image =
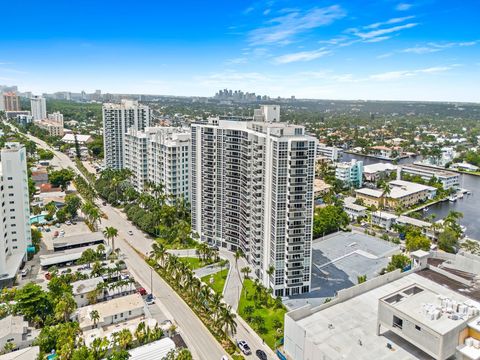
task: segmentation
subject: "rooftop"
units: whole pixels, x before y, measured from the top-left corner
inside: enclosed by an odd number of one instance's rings
[[[28,324],[25,320],[24,322],[23,316],[16,316],[10,315],[0,320],[0,338],[13,334],[23,334],[25,328]]]
[[[175,343],[169,337],[153,342],[143,346],[138,347],[129,351],[130,355],[130,360],[152,360],[161,359],[165,357],[171,350],[175,349]]]
[[[40,350],[39,346],[31,346],[33,347],[29,347],[8,353],[0,356],[0,360],[35,360],[37,359],[40,352]]]
[[[133,294],[117,298],[78,309],[77,312],[78,320],[82,329],[83,328],[93,325],[93,321],[90,317],[90,313],[94,310],[98,311],[100,318],[98,322],[102,323],[106,317],[113,316],[120,313],[136,309],[145,307],[145,303],[141,295],[137,293]]]
[[[460,323],[476,317],[480,308],[480,304],[476,302],[450,290],[445,287],[439,292],[431,290],[425,286],[421,286],[417,284],[413,284],[385,296],[379,300],[386,305],[393,307],[402,313],[414,319],[437,334],[444,335],[460,325]],[[455,309],[459,304],[459,310]]]
[[[73,296],[87,293],[96,289],[99,283],[103,283],[103,278],[101,277],[96,277],[88,279],[84,280],[81,280],[71,283],[72,287]]]
[[[301,308],[286,315],[297,319],[297,324],[306,332],[309,339],[325,356],[334,359],[350,359],[363,360],[372,359],[395,360],[430,359],[432,358],[408,342],[388,331],[376,337],[378,300],[388,295],[416,284],[433,292],[455,298],[466,302],[467,298],[436,282],[432,281],[421,275],[420,273],[412,273],[392,281],[386,281],[384,285],[375,287],[370,290],[341,302],[334,303],[321,309],[312,308],[310,312]],[[387,349],[387,343],[392,344],[393,349]],[[361,346],[357,340],[361,340]]]
[[[431,174],[435,174],[436,177],[447,177],[454,176],[458,177],[459,175],[456,173],[437,168],[428,167],[414,164],[409,164],[407,165],[402,165],[401,168],[403,169],[407,169],[416,170],[421,172],[425,172]]]
[[[95,232],[93,233],[86,233],[73,235],[69,236],[65,236],[62,240],[58,240],[54,242],[54,248],[60,248],[73,245],[89,244],[90,242],[94,242],[104,240],[104,235],[100,232]]]
[[[376,164],[365,165],[364,168],[364,173],[373,173],[385,171],[389,170],[392,171],[396,170],[399,167],[396,165],[394,165],[390,163],[374,163]]]

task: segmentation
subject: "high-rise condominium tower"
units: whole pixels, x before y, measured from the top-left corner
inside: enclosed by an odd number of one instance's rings
[[[130,128],[138,130],[143,130],[150,125],[150,121],[151,111],[149,107],[145,105],[139,105],[138,101],[122,100],[120,104],[116,104],[110,103],[104,104],[102,109],[103,115],[103,126],[105,167],[115,169],[124,169],[124,141],[126,132]]]
[[[0,101],[0,112],[1,110],[8,111],[20,111],[20,102],[19,98],[17,94],[13,92],[10,92],[0,95],[1,98]]]
[[[261,110],[255,112],[254,121],[235,121],[210,119],[205,123],[192,124],[191,165],[191,190],[192,230],[198,233],[202,241],[232,250],[240,249],[264,285],[274,289],[274,296],[287,296],[310,291],[314,168],[317,140],[313,137],[306,135],[304,127],[280,123],[279,106],[264,106]]]
[[[46,102],[45,98],[44,98],[40,96],[33,96],[31,99],[31,113],[34,120],[35,121],[39,121],[47,118]]]
[[[31,245],[31,235],[29,223],[30,212],[29,207],[29,199],[26,152],[24,147],[17,143],[7,143],[4,148],[0,151],[0,268],[0,288],[11,283],[22,263],[26,258],[27,245]]]
[[[184,199],[189,201],[189,169],[190,131],[184,129],[172,127],[149,127],[142,131],[138,131],[131,127],[125,135],[124,167],[132,171],[131,183],[139,191],[144,190],[147,182],[157,185],[162,185],[165,194],[174,197],[182,196]]]

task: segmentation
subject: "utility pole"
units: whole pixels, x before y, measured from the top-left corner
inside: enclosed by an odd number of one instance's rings
[[[151,294],[153,297],[153,270],[151,266],[150,268],[151,272],[150,270],[151,275],[150,273],[151,276],[150,277],[150,284]]]

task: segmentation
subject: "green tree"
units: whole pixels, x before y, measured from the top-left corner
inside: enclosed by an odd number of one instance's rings
[[[65,191],[69,182],[74,179],[74,172],[70,169],[60,169],[62,170],[52,171],[49,174],[49,181],[52,185],[56,187],[60,187],[63,191]]]
[[[455,231],[450,228],[445,228],[443,232],[439,233],[438,238],[438,245],[441,250],[451,253],[455,253],[456,249],[458,245],[458,235]]]
[[[422,235],[418,232],[409,232],[406,236],[406,249],[410,252],[416,251],[417,250],[421,250],[428,251],[430,250],[431,242],[426,236]]]
[[[394,254],[396,255],[392,255],[391,259],[385,270],[386,272],[390,272],[396,270],[394,269],[399,269],[403,270],[411,261],[409,257],[405,255],[401,254]]]
[[[15,307],[16,311],[24,315],[27,320],[32,321],[40,325],[44,323],[48,315],[52,313],[53,307],[50,301],[49,296],[40,286],[33,283],[28,283],[22,288],[17,290],[15,297],[16,304]]]
[[[118,231],[116,228],[112,227],[106,227],[103,232],[104,235],[107,239],[109,244],[109,246],[111,241],[112,250],[115,250],[115,246],[114,241],[115,239],[118,235]]]
[[[321,236],[324,234],[328,234],[338,230],[348,225],[349,224],[349,220],[348,216],[345,212],[340,206],[332,205],[327,205],[326,207],[320,208],[315,209],[313,224],[313,236],[316,238]]]
[[[81,200],[77,195],[73,194],[67,194],[65,197],[65,207],[66,211],[70,214],[72,218],[76,216],[78,211],[82,205]]]

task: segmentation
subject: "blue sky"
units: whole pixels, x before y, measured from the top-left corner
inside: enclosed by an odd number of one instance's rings
[[[0,34],[0,84],[17,84],[22,91],[30,90],[36,93],[65,90],[74,91],[100,89],[105,92],[212,96],[220,88],[240,89],[273,96],[295,96],[300,98],[480,101],[480,27],[478,23],[480,4],[479,0],[414,0],[296,1],[278,0],[256,1],[148,1],[127,2],[104,0],[75,2],[50,0],[44,2],[28,1],[9,2],[8,16],[1,17],[3,30]]]

